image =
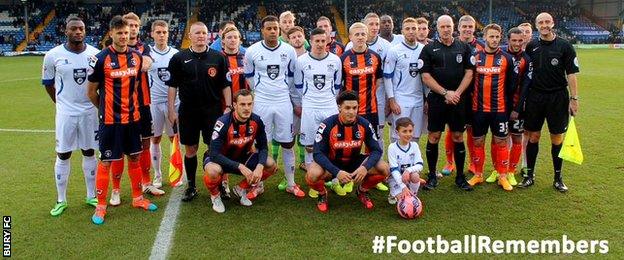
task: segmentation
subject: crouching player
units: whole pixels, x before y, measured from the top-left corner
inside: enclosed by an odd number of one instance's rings
[[[215,124],[209,151],[209,156],[204,155],[204,182],[210,193],[214,211],[221,213],[225,212],[225,207],[221,199],[219,187],[224,173],[229,173],[241,175],[245,177],[233,190],[234,195],[240,198],[241,205],[251,206],[252,202],[246,193],[251,187],[266,179],[277,171],[274,159],[268,157],[268,149],[264,123],[259,116],[253,113],[253,96],[249,90],[243,89],[236,93],[233,99],[234,111],[225,114],[218,119]]]
[[[352,91],[343,91],[337,98],[339,113],[324,120],[320,125],[316,133],[313,156],[314,162],[310,164],[306,176],[306,181],[309,187],[319,192],[317,207],[322,212],[328,212],[327,192],[324,183],[336,177],[343,184],[353,181],[360,184],[356,191],[357,196],[367,209],[372,209],[374,205],[368,195],[368,190],[374,187],[388,176],[389,172],[388,164],[380,159],[383,151],[379,145],[371,123],[364,118],[358,115],[358,95]],[[368,154],[360,154],[363,145],[367,148]]]
[[[388,183],[390,186],[390,195],[387,200],[391,204],[396,204],[397,200],[405,196],[412,195],[416,197],[422,180],[419,175],[423,168],[423,161],[419,147],[417,142],[411,141],[414,130],[414,124],[410,118],[406,117],[402,117],[395,121],[395,126],[399,139],[395,142],[391,143],[388,148],[388,158],[391,175],[388,179]]]

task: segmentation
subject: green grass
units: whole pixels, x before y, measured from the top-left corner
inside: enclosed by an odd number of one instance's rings
[[[444,178],[436,191],[419,193],[426,206],[424,218],[414,221],[406,221],[399,218],[393,207],[385,203],[385,193],[372,191],[376,209],[366,212],[354,196],[340,197],[330,195],[330,212],[326,214],[317,213],[313,199],[296,200],[276,190],[282,172],[266,182],[267,191],[250,209],[226,201],[227,213],[219,215],[212,211],[207,193],[198,174],[200,195],[194,202],[182,204],[170,257],[175,258],[273,258],[298,257],[327,258],[372,258],[371,241],[375,235],[396,235],[403,239],[416,240],[438,235],[451,239],[459,239],[468,234],[487,235],[495,239],[560,239],[564,233],[574,240],[585,239],[609,240],[609,258],[624,258],[621,212],[624,201],[622,149],[624,130],[620,125],[624,109],[621,104],[624,52],[616,50],[579,50],[581,71],[579,75],[580,111],[577,124],[585,157],[583,166],[564,163],[564,179],[571,190],[566,194],[557,193],[552,187],[552,168],[548,137],[545,131],[542,139],[537,167],[537,184],[530,189],[505,192],[494,185],[484,185],[469,193],[456,189],[451,178]],[[85,191],[79,152],[74,154],[68,196],[70,207],[62,216],[55,218],[48,214],[56,197],[53,175],[54,154],[54,133],[0,132],[0,176],[2,176],[0,214],[13,216],[13,256],[20,258],[148,258],[169,196],[154,199],[160,210],[151,214],[130,208],[130,193],[127,177],[123,179],[122,206],[110,209],[105,225],[97,227],[89,222],[93,209],[83,204]],[[0,128],[39,129],[54,129],[54,107],[40,84],[41,57],[0,58]],[[297,182],[303,184],[303,174],[297,171]],[[166,144],[162,151],[169,151]]]

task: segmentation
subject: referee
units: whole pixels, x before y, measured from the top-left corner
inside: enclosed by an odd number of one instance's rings
[[[173,126],[179,118],[180,141],[185,147],[184,163],[188,185],[182,200],[187,202],[193,200],[197,195],[195,180],[197,165],[197,155],[200,133],[205,144],[209,145],[213,128],[217,118],[223,114],[222,98],[227,107],[225,112],[229,112],[231,108],[231,96],[230,85],[226,79],[227,67],[225,57],[218,52],[208,48],[207,44],[208,32],[206,25],[200,21],[192,24],[189,33],[191,44],[190,48],[178,52],[171,58],[168,67],[170,78],[166,83],[169,87],[168,95],[169,113],[169,119]],[[180,99],[179,112],[176,116],[175,101],[178,90]]]
[[[473,189],[467,182],[464,175],[465,147],[463,141],[463,133],[465,129],[466,115],[465,103],[467,99],[463,95],[472,80],[475,61],[471,54],[471,47],[459,40],[453,38],[453,22],[451,16],[443,15],[437,19],[437,29],[439,36],[433,43],[426,45],[420,55],[420,59],[423,63],[422,74],[423,82],[432,90],[427,97],[428,115],[428,140],[426,148],[426,154],[429,171],[428,179],[424,189],[431,190],[437,186],[436,167],[438,159],[438,145],[441,134],[447,123],[451,132],[454,145],[454,154],[457,172],[455,183],[462,190],[469,191]]]
[[[539,147],[538,143],[540,138],[541,129],[546,120],[550,133],[551,145],[551,154],[554,170],[554,189],[565,193],[568,189],[562,180],[561,172],[563,160],[557,156],[562,148],[563,134],[567,130],[569,115],[575,116],[578,111],[577,79],[575,74],[579,72],[577,56],[573,47],[569,42],[557,36],[553,31],[554,24],[552,16],[547,13],[540,13],[536,18],[535,22],[540,35],[538,39],[532,41],[527,45],[526,52],[530,58],[533,70],[531,83],[528,88],[525,104],[525,129],[528,133],[529,139],[526,149],[527,167],[527,175],[517,187],[526,188],[534,185],[534,171]]]

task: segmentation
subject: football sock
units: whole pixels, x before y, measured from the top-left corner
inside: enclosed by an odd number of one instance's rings
[[[512,144],[512,145],[509,158],[509,162],[508,173],[515,173],[515,171],[519,162],[522,152],[522,144],[520,143],[518,144]]]
[[[160,143],[158,144],[151,143],[150,147],[151,157],[151,161],[154,171],[154,175],[157,176],[162,176],[161,168],[162,158],[161,148]]]
[[[219,194],[219,185],[221,185],[221,183],[222,179],[220,175],[219,177],[215,179],[211,179],[206,173],[203,178],[204,178],[204,183],[211,195],[215,196]]]
[[[284,165],[284,172],[288,187],[293,187],[295,184],[294,176],[294,172],[295,156],[293,148],[283,148],[282,157]]]
[[[106,166],[103,162],[99,162],[98,164],[98,168],[96,174],[96,186],[97,190],[96,192],[98,201],[98,205],[101,205],[106,206],[107,204],[106,200],[108,191],[109,183],[109,172],[111,167],[110,166]]]
[[[112,183],[113,189],[120,189],[120,182],[124,169],[124,158],[122,158],[122,159],[114,161],[111,162],[111,166],[110,167],[112,171]]]
[[[197,157],[196,155],[194,156],[189,158],[189,157],[184,156],[184,163],[186,175],[188,183],[188,187],[193,189],[196,187],[195,182],[195,178],[197,167]]]
[[[68,180],[69,175],[71,166],[70,165],[70,159],[62,160],[57,155],[55,165],[55,178],[57,190],[57,202],[61,202],[66,201],[66,195]]]
[[[463,142],[454,142],[454,156],[457,176],[456,174],[456,183],[458,180],[465,181],[464,169],[464,165],[466,156],[465,147]]]
[[[378,183],[382,182],[385,178],[384,176],[379,174],[374,174],[376,175],[366,175],[363,180],[361,185],[362,191],[367,191],[372,188],[376,186]]]
[[[467,135],[466,145],[468,149],[468,155],[470,159],[473,155],[474,151],[474,145],[473,130],[471,126],[468,126],[466,129],[466,137]]]
[[[496,150],[496,161],[495,165],[496,169],[499,174],[507,174],[508,167],[509,163],[509,154],[508,147],[506,142],[497,145],[495,144],[494,146]]]
[[[83,156],[82,165],[85,182],[87,194],[88,199],[89,198],[94,198],[95,196],[95,182],[96,176],[97,160],[95,156]]]
[[[528,141],[526,149],[527,169],[527,175],[532,178],[534,175],[534,170],[535,168],[537,155],[539,151],[539,143],[535,143],[529,142]]]
[[[452,137],[450,130],[445,133],[445,148],[446,160],[447,164],[452,165],[454,161],[453,152],[454,151]]]
[[[307,185],[311,188],[317,191],[318,191],[318,193],[322,195],[326,193],[325,182],[323,179],[320,179],[315,182],[314,182],[311,180],[306,176],[305,180],[306,180]]]
[[[554,176],[555,180],[559,180],[561,177],[561,173],[563,161],[563,159],[558,156],[562,148],[562,144],[557,145],[553,144],[552,143],[551,150],[551,155],[553,163],[554,172]]]
[[[128,164],[128,174],[130,178],[132,194],[132,197],[135,198],[142,196],[141,179],[143,169],[142,169],[140,161],[130,161],[129,159]]]
[[[434,177],[436,173],[436,166],[438,158],[438,143],[434,144],[428,141],[426,147],[426,154],[429,171],[429,175],[430,177],[432,173]]]
[[[475,166],[476,168],[476,172],[475,174],[479,175],[481,177],[484,172],[484,168],[485,148],[482,144],[482,146],[475,146],[474,149],[474,153],[472,158],[472,162]]]
[[[141,182],[143,185],[147,185],[151,183],[150,171],[151,167],[151,162],[150,149],[146,149],[144,148],[141,153],[140,156],[140,161],[139,159],[141,170]]]
[[[305,161],[306,165],[308,165],[312,163],[313,161],[313,153],[311,153],[306,151],[305,154]]]

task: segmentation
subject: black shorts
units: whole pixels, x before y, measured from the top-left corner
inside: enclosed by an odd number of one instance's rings
[[[360,154],[348,162],[336,161],[330,161],[341,170],[351,173],[361,166],[368,157],[368,155]]]
[[[246,158],[242,158],[242,160],[235,160],[242,164],[243,164],[248,168],[253,171],[255,169],[259,162],[259,154],[257,153],[253,153],[251,154],[246,156]],[[219,165],[222,169],[222,173],[242,175],[242,174],[238,168],[231,168],[227,166],[223,165]],[[204,168],[210,161],[211,163],[211,158],[208,156],[204,156],[203,165]]]
[[[384,125],[379,125],[378,122],[379,122],[379,118],[378,113],[371,113],[369,114],[358,115],[361,116],[367,120],[372,124],[374,132],[378,140],[380,138],[381,128]]]
[[[516,120],[510,120],[508,124],[509,125],[510,133],[516,135],[524,133],[524,119],[522,118],[520,118]]]
[[[150,106],[148,104],[147,106],[143,106],[139,107],[140,117],[139,123],[140,125],[140,130],[141,138],[146,139],[144,138],[149,138],[154,136],[153,123]]]
[[[551,93],[542,93],[531,90],[528,94],[525,105],[525,122],[524,126],[525,130],[535,132],[541,131],[545,119],[551,134],[561,134],[566,132],[569,120],[569,95],[567,89],[563,90]]]
[[[486,135],[489,128],[494,136],[499,137],[505,137],[509,134],[508,128],[509,118],[507,113],[483,112],[477,111],[473,111],[473,123],[472,128],[474,137],[481,137]]]
[[[211,134],[213,130],[216,121],[220,115],[213,115],[195,111],[185,112],[180,111],[178,118],[179,124],[180,142],[184,145],[195,145],[199,144],[199,139],[200,133],[205,144],[209,146],[211,139]]]
[[[117,124],[107,125],[100,123],[98,134],[99,141],[100,159],[103,161],[113,161],[123,159],[123,154],[130,155],[140,153],[142,150],[140,127],[138,122],[123,124]]]
[[[466,120],[466,110],[465,106],[466,101],[464,96],[457,105],[450,105],[445,103],[445,99],[441,96],[436,94],[431,94],[427,96],[428,102],[428,125],[427,130],[430,132],[440,132],[444,131],[445,125],[448,124],[451,131],[454,132],[462,132],[465,130]]]

